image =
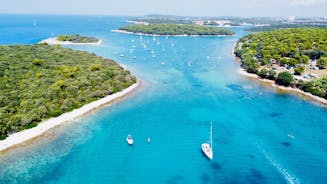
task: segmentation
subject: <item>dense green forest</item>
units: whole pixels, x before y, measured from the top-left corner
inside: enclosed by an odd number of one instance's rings
[[[248,35],[240,39],[237,44],[234,51],[235,55],[241,59],[242,65],[248,72],[257,74],[263,78],[266,78],[274,80],[279,84],[287,86],[292,85],[316,95],[327,99],[327,79],[324,75],[321,79],[304,82],[294,80],[290,71],[285,68],[294,67],[294,75],[300,75],[309,67],[310,61],[316,61],[316,67],[320,67],[320,72],[327,74],[326,70],[327,62],[327,29],[317,28],[295,28],[293,29],[283,29],[266,32],[262,32]],[[274,70],[276,66],[280,66],[286,71],[279,73]]]
[[[232,35],[236,33],[232,31],[227,29],[211,27],[207,26],[192,25],[188,25],[172,24],[152,24],[146,25],[138,24],[136,25],[130,25],[124,26],[119,29],[120,30],[126,31],[134,33],[139,33],[155,35],[198,35],[202,36],[207,35]]]
[[[258,26],[245,29],[247,31],[255,32],[266,31],[270,31],[278,29],[289,28],[327,28],[327,25],[311,24],[288,24],[282,23],[284,24],[275,24],[263,26]]]
[[[95,43],[99,41],[100,40],[94,37],[80,36],[82,35],[76,34],[74,35],[60,35],[56,38],[60,41],[71,41],[73,43]]]
[[[80,107],[85,104],[124,89],[136,82],[136,79],[127,71],[113,61],[82,51],[78,51],[58,46],[49,46],[45,44],[37,45],[20,45],[0,46],[0,138],[3,139],[10,133],[33,127],[43,120],[53,117]]]

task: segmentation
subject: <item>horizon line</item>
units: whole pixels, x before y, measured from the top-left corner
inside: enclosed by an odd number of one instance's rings
[[[152,13],[150,14],[136,15],[132,15],[112,14],[100,14],[92,13],[78,14],[70,13],[72,14],[66,13],[44,13],[18,12],[0,12],[0,15],[39,15],[68,16],[104,16],[123,17],[146,17],[151,15],[166,16],[186,17],[191,18],[287,18],[291,17],[300,18],[326,18],[327,16],[246,16],[226,15],[221,15],[213,16],[199,15],[193,16],[195,15],[182,15],[162,14],[156,14]]]

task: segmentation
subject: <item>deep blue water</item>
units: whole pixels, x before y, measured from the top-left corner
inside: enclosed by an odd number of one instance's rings
[[[105,41],[101,46],[71,46],[71,48],[85,50],[106,57],[114,59],[128,68],[142,81],[142,87],[136,92],[119,102],[52,131],[33,143],[0,156],[0,183],[77,183],[189,183],[327,183],[327,109],[292,94],[281,93],[270,87],[263,86],[257,81],[248,79],[238,73],[239,66],[230,53],[237,39],[248,33],[241,28],[232,28],[237,32],[237,36],[225,37],[143,37],[110,32],[124,24],[129,17],[12,15],[0,15],[0,44],[32,44],[54,35],[66,33],[77,33],[95,36]],[[210,162],[201,153],[200,144],[208,140],[210,120],[213,122],[213,135],[214,159]],[[132,134],[136,145],[128,146],[125,141],[126,134]],[[151,136],[151,144],[147,143],[146,138]],[[287,138],[290,133],[294,135],[294,139]],[[126,57],[118,57],[122,54]]]

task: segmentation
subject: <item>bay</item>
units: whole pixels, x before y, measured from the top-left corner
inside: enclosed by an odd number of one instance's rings
[[[129,17],[95,16],[11,15],[0,15],[0,44],[33,44],[54,35],[78,33],[82,35],[96,36],[104,41],[101,46],[69,46],[70,48],[88,51],[107,58],[112,58],[130,70],[142,81],[142,87],[132,94],[119,102],[99,110],[85,117],[51,131],[38,140],[0,156],[0,183],[186,183],[325,183],[327,167],[327,109],[292,94],[281,94],[272,88],[261,85],[258,81],[250,80],[239,74],[239,65],[231,54],[233,46],[238,39],[247,34],[242,27],[232,29],[238,34],[228,37],[154,37],[123,34],[110,31],[126,24]],[[213,121],[213,133],[214,159],[210,162],[201,153],[200,145],[209,139],[209,125]],[[128,134],[132,134],[135,142],[134,146],[127,146],[125,139]],[[294,135],[294,139],[289,139],[288,134]],[[146,142],[149,136],[152,143]]]

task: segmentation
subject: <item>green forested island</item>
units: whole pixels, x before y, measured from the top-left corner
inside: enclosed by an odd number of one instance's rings
[[[74,34],[76,35],[59,35],[57,38],[58,41],[69,41],[73,43],[95,43],[99,41],[99,39],[94,37],[82,36],[78,34]]]
[[[220,35],[232,35],[236,33],[232,31],[227,29],[226,29],[214,27],[195,25],[182,24],[153,24],[145,25],[141,24],[138,24],[134,25],[129,25],[121,27],[119,30],[134,33],[139,33],[153,35],[196,35],[203,36],[207,35],[211,36]]]
[[[128,87],[136,82],[135,77],[112,60],[107,59],[82,51],[78,51],[58,46],[51,46],[44,44],[36,45],[20,45],[0,46],[0,138],[3,139],[10,133],[33,127],[43,120],[51,117],[55,117],[98,99],[122,90]]]
[[[260,77],[274,80],[281,85],[297,87],[305,91],[327,99],[327,29],[317,28],[296,28],[292,29],[283,29],[267,32],[263,32],[248,35],[240,39],[237,44],[234,51],[235,55],[241,59],[242,67],[247,70],[247,72],[258,74]]]

